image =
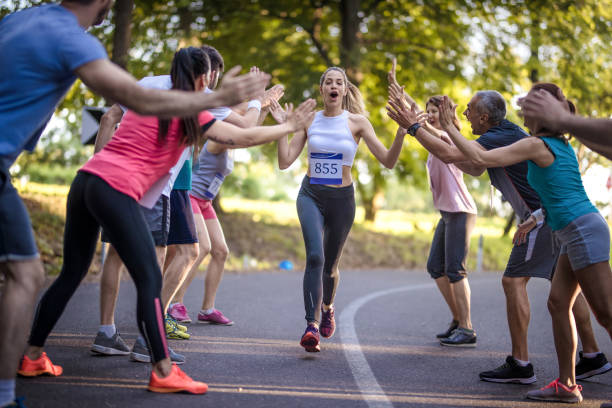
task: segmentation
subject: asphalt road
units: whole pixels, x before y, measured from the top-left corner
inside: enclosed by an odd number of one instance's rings
[[[207,382],[210,388],[206,395],[161,395],[145,391],[151,366],[129,361],[127,357],[94,357],[88,352],[98,326],[98,284],[84,283],[76,293],[48,341],[46,350],[54,362],[64,367],[64,375],[57,378],[18,379],[17,394],[25,396],[28,407],[332,407],[544,407],[567,406],[563,404],[530,402],[523,397],[528,390],[543,386],[556,377],[557,370],[550,319],[545,305],[550,283],[537,279],[530,282],[531,319],[529,337],[530,357],[539,380],[532,386],[493,384],[479,381],[478,372],[500,366],[510,350],[500,273],[470,274],[472,293],[472,320],[478,336],[478,346],[472,350],[441,347],[434,336],[448,325],[449,314],[432,280],[423,271],[344,271],[342,275],[336,301],[338,329],[334,337],[322,341],[322,353],[305,353],[298,343],[305,326],[301,287],[302,277],[300,272],[235,274],[225,276],[217,297],[217,307],[236,323],[232,327],[190,324],[191,340],[170,342],[171,346],[189,359],[182,367],[192,377]],[[125,281],[121,289],[116,321],[123,338],[131,345],[137,334],[135,324],[135,291],[131,281]],[[612,400],[612,372],[582,382],[585,400],[580,407],[598,407],[603,401]],[[203,282],[200,278],[188,290],[186,304],[193,318],[200,306]],[[592,320],[602,350],[612,359],[612,343],[600,326]]]

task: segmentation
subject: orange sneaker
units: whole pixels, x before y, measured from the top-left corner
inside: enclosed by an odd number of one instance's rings
[[[32,360],[25,355],[22,358],[18,372],[19,375],[28,377],[32,377],[42,375],[56,376],[60,376],[63,372],[62,367],[58,365],[54,365],[44,351],[39,359]]]
[[[204,382],[195,381],[180,369],[176,364],[172,364],[172,368],[171,372],[167,377],[163,378],[158,377],[153,371],[151,374],[150,381],[148,387],[149,391],[162,393],[185,392],[193,394],[203,394],[207,392],[208,386]]]

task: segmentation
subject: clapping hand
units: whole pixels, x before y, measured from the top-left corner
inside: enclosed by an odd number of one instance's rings
[[[287,119],[287,114],[288,113],[290,106],[292,110],[292,105],[285,103],[284,108],[279,104],[277,100],[271,99],[269,107],[270,113],[276,122],[280,124],[285,123]]]
[[[442,103],[439,107],[439,119],[440,125],[443,129],[447,130],[455,126],[453,122],[455,116],[455,112],[458,105],[452,104],[448,96],[444,96]]]
[[[288,123],[292,126],[294,132],[308,127],[314,118],[314,110],[316,103],[314,99],[310,98],[303,102],[294,110],[291,104],[287,107],[286,114],[287,114],[286,121]]]
[[[389,99],[387,107],[387,113],[390,118],[397,122],[399,126],[405,129],[408,129],[416,123],[423,123],[426,119],[427,116],[422,114],[417,108],[416,104],[412,104],[409,109],[403,102],[399,102]]]
[[[262,100],[262,108],[269,108],[272,101],[278,101],[284,94],[284,85],[278,84],[273,86],[265,91]]]

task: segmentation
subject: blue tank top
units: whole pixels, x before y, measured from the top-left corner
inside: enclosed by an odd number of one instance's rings
[[[234,160],[228,149],[223,152],[218,154],[212,154],[207,149],[207,141],[202,149],[198,158],[198,164],[193,172],[192,179],[192,189],[191,194],[201,199],[210,200],[214,199],[218,192],[224,180],[233,170]]]
[[[542,205],[546,211],[546,221],[553,230],[560,230],[577,218],[588,213],[598,212],[597,208],[591,203],[585,191],[582,181],[576,156],[572,146],[560,139],[553,137],[541,137],[555,157],[554,162],[547,167],[540,167],[530,160],[528,162],[528,171],[527,178],[529,183],[539,195]]]

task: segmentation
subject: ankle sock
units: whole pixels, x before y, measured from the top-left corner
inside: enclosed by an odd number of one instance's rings
[[[112,325],[100,325],[99,328],[99,332],[101,332],[105,334],[106,336],[110,338],[111,337],[116,333],[116,328],[115,324],[110,324]]]
[[[201,309],[201,312],[204,314],[208,315],[214,312],[215,309],[213,308],[209,308],[211,309]]]
[[[597,357],[598,354],[600,354],[599,350],[598,352],[590,353],[584,353],[582,354],[584,358],[588,358],[589,359]]]
[[[519,366],[524,367],[525,367],[530,363],[529,360],[525,361],[514,358],[514,359],[517,363]]]
[[[13,403],[15,399],[15,379],[11,379],[9,380],[0,380],[0,406],[4,406]]]

